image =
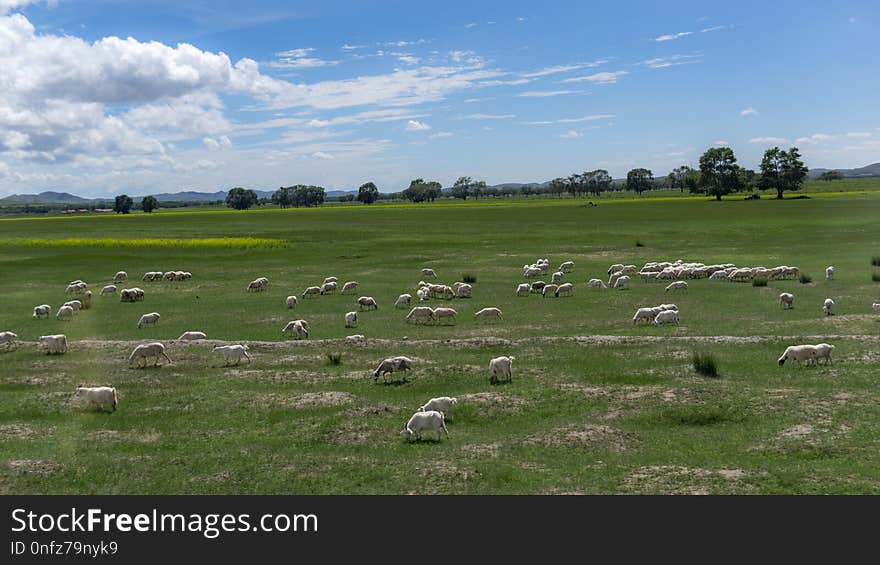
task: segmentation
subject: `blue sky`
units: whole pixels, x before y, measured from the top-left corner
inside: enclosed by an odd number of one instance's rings
[[[401,190],[416,176],[448,183],[465,174],[490,183],[540,181],[601,166],[620,178],[631,168],[645,166],[662,175],[680,164],[694,164],[705,147],[729,143],[745,166],[756,167],[765,148],[798,145],[810,167],[854,167],[880,161],[880,106],[877,102],[880,7],[873,2],[479,2],[241,2],[81,0],[0,0],[0,195],[55,189],[93,196],[249,187],[267,189],[298,183],[318,183],[330,189],[355,187],[371,179],[384,191]]]

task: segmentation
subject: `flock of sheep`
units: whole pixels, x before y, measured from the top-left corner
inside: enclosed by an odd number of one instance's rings
[[[639,275],[645,282],[673,280],[666,288],[667,292],[686,291],[689,285],[684,279],[704,278],[737,282],[758,278],[775,279],[797,278],[801,274],[797,267],[781,266],[769,269],[764,267],[739,268],[732,264],[706,265],[679,260],[674,262],[648,262],[640,269],[634,265],[614,264],[608,270],[608,282],[595,278],[588,281],[587,288],[626,290],[632,275]],[[452,396],[429,399],[405,424],[402,433],[407,440],[420,439],[423,431],[448,434],[445,423],[457,401]],[[550,276],[550,284],[543,281],[518,283],[515,294],[520,297],[538,293],[545,297],[571,296],[574,291],[574,283],[562,281],[575,269],[574,261],[564,261]],[[395,308],[411,308],[404,321],[415,324],[456,324],[458,313],[454,308],[413,305],[414,297],[404,292],[395,301]],[[473,284],[458,282],[451,285],[429,283],[422,280],[417,284],[416,299],[419,304],[435,299],[472,298]],[[788,360],[807,365],[832,362],[833,345],[832,344],[789,346],[778,360],[780,367]],[[89,408],[116,410],[119,401],[114,387],[77,387],[73,398]],[[56,313],[56,320],[70,320],[78,311],[92,308],[92,294],[84,280],[76,280],[69,282],[65,292],[80,297],[63,304]],[[657,325],[679,323],[679,308],[674,304],[662,304],[654,307],[640,307],[632,318],[632,323],[648,322]],[[161,359],[172,363],[162,342],[152,342],[137,345],[128,358],[130,368],[157,365]],[[406,381],[406,372],[413,368],[414,361],[404,355],[383,359],[373,373],[374,382],[400,371]],[[236,365],[244,358],[251,362],[247,344],[213,346],[212,353],[222,354],[225,366]],[[512,378],[513,357],[501,356],[489,361],[489,380],[491,384]],[[49,354],[61,355],[68,351],[67,337],[61,334],[39,336],[38,344]],[[339,279],[327,276],[320,286],[309,286],[301,295],[302,300],[336,293]],[[185,271],[150,271],[142,277],[145,282],[190,280],[193,274]],[[531,279],[551,273],[549,259],[541,259],[523,266],[522,277]],[[299,339],[309,338],[309,323],[299,318],[286,323],[281,333]],[[504,321],[501,309],[488,307],[475,312],[474,319],[488,321]],[[135,302],[144,300],[145,292],[137,287],[119,290],[121,302]],[[119,271],[114,277],[114,284],[103,286],[100,296],[116,295],[117,284],[128,281],[127,272]],[[360,296],[356,301],[359,311],[379,309],[377,301],[371,296]],[[157,311],[141,315],[137,327],[158,325],[161,316]],[[246,286],[248,293],[268,290],[269,278],[259,277]],[[185,331],[177,341],[191,341],[208,339],[202,331]],[[0,335],[0,346],[10,347],[18,337],[13,331],[2,331]],[[44,304],[33,308],[33,318],[49,318],[52,310],[50,305]],[[358,323],[358,311],[351,311],[344,314],[345,328],[356,328]],[[360,285],[357,281],[346,281],[339,292],[345,295],[356,294]],[[794,296],[788,292],[778,295],[782,308],[793,308]],[[829,297],[823,304],[823,313],[832,316],[835,304]],[[288,309],[296,308],[300,299],[293,294],[284,300]],[[437,273],[426,267],[420,273],[422,279],[437,279]],[[826,280],[833,280],[836,268],[829,266],[826,270]],[[363,339],[363,335],[351,335],[346,339]],[[880,303],[874,303],[872,308],[880,312]]]

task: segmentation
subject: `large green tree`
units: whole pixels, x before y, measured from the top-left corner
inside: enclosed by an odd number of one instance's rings
[[[765,151],[761,164],[761,178],[759,182],[759,187],[764,190],[776,190],[778,199],[782,199],[785,191],[796,191],[800,189],[807,176],[808,170],[802,161],[797,147],[793,147],[786,151],[782,150],[778,147],[774,147]]]
[[[228,207],[238,210],[246,210],[256,205],[259,199],[256,193],[252,190],[239,187],[235,187],[228,191],[225,201]]]
[[[651,170],[644,168],[636,168],[628,171],[626,182],[626,188],[635,192],[640,195],[645,191],[653,189],[654,178]]]
[[[361,185],[358,190],[357,200],[367,205],[374,203],[379,198],[379,191],[376,185],[372,182],[368,182]]]
[[[142,199],[141,206],[142,210],[146,213],[150,213],[159,207],[159,203],[157,199],[153,196],[147,196]]]
[[[707,150],[700,158],[700,191],[715,197],[718,202],[723,196],[741,189],[739,171],[739,167],[733,151],[730,147],[715,147]]]
[[[133,205],[133,201],[132,198],[125,194],[115,196],[114,211],[118,214],[129,214]]]
[[[475,196],[484,192],[486,188],[486,183],[483,181],[475,181],[470,177],[463,176],[458,178],[452,187],[451,192],[453,197],[465,200],[470,196]]]
[[[679,188],[682,193],[687,186],[686,181],[687,177],[693,170],[692,168],[686,165],[681,166],[676,168],[666,176],[670,187],[671,188]]]
[[[599,198],[601,193],[609,190],[613,180],[607,170],[602,169],[598,169],[585,173],[586,179],[587,191]]]

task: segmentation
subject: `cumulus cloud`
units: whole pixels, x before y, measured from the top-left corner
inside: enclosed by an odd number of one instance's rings
[[[565,83],[588,82],[604,86],[607,85],[616,84],[620,78],[628,74],[628,71],[616,71],[614,72],[601,72],[593,74],[587,76],[570,78],[562,80],[561,82]]]
[[[232,147],[232,143],[228,136],[223,135],[216,138],[208,137],[203,138],[202,142],[205,147],[212,150],[227,149]]]
[[[786,138],[769,136],[767,137],[757,137],[749,139],[749,143],[760,144],[784,144],[789,142]]]
[[[796,138],[796,143],[801,144],[812,145],[832,140],[835,136],[829,134],[818,133],[808,136]]]

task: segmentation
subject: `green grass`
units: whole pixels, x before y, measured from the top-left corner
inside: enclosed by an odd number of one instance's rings
[[[0,355],[0,493],[556,493],[560,492],[877,493],[880,482],[876,382],[878,315],[870,309],[877,296],[866,263],[880,242],[880,194],[848,192],[802,200],[713,203],[700,198],[600,201],[596,208],[571,200],[456,205],[347,207],[308,210],[182,211],[145,215],[0,220],[0,284],[4,290],[0,329],[15,331],[25,343]],[[635,277],[627,291],[589,291],[584,282],[605,277],[609,264],[680,259],[753,266],[793,265],[808,273],[836,265],[835,281],[768,281],[767,287],[705,280],[689,281],[689,292],[672,295]],[[392,304],[400,293],[414,294],[422,267],[432,267],[446,285],[465,275],[475,277],[473,299],[429,302],[458,309],[456,327],[408,326]],[[147,293],[144,303],[122,304],[117,297],[93,297],[93,308],[66,322],[31,319],[36,304],[61,305],[68,280],[84,279],[96,292],[120,269]],[[397,432],[414,410],[432,396],[459,397],[448,440],[407,445]],[[514,297],[522,266],[543,257],[577,264],[565,280],[576,284],[572,298]],[[121,408],[114,414],[80,413],[68,406],[68,396],[78,384],[117,386]],[[836,345],[834,365],[815,368],[779,367],[774,362],[786,345],[825,341]],[[254,362],[224,369],[207,344],[173,343],[184,330],[205,331],[211,339],[248,343]],[[174,364],[157,369],[131,370],[124,363],[134,340],[164,340]],[[329,276],[360,282],[357,295],[301,299],[295,310],[285,308],[285,298]],[[408,354],[417,366],[404,384],[374,384],[370,373],[383,357]],[[629,321],[636,308],[674,301],[682,314],[679,326],[633,326]],[[486,367],[490,357],[515,355],[513,383],[489,387]],[[48,333],[67,333],[72,351],[62,358],[39,355],[33,341]],[[723,370],[722,379],[701,378],[690,363],[694,348],[711,354]],[[345,330],[343,317],[361,294],[376,297],[380,310],[360,312],[357,330]],[[155,269],[192,271],[191,281],[144,283],[139,276]],[[281,327],[298,317],[310,321],[309,340],[282,342]],[[502,308],[504,322],[477,325],[471,314],[485,306]],[[160,326],[137,330],[137,318],[150,310],[162,313]],[[246,293],[247,282],[263,275],[272,281],[266,293]],[[783,291],[795,293],[797,308],[782,310],[776,297]],[[264,244],[185,245],[192,241],[268,241]],[[820,305],[829,296],[837,302],[837,316],[823,317]],[[364,343],[341,340],[352,332],[366,335]],[[55,244],[73,238],[93,245]],[[156,245],[130,245],[137,240],[160,240]]]

